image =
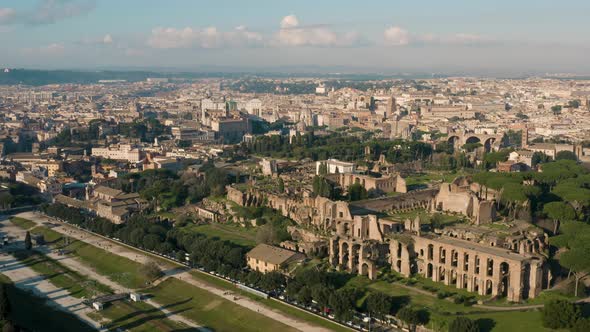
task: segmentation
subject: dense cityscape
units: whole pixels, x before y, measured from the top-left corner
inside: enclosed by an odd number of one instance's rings
[[[0,326],[3,331],[414,331],[426,332],[590,331],[590,79],[579,73],[547,73],[501,75],[359,72],[219,70],[213,63],[208,70],[111,69],[107,70],[45,69],[32,62],[27,66],[7,66],[0,71]],[[19,8],[0,8],[0,35],[22,28],[55,24],[102,8],[94,1],[39,1],[37,17]],[[339,47],[339,52],[355,52],[333,40],[330,25],[304,26],[294,15],[284,16],[277,38],[290,38],[293,47]],[[220,47],[245,36],[255,49],[272,49],[276,42],[240,26],[233,32],[219,32],[213,27],[197,33],[222,36],[214,42],[205,38],[199,51]],[[394,46],[444,44],[460,48],[457,40],[420,35],[392,26],[383,34]],[[193,29],[153,28],[149,46],[162,49],[194,42]],[[112,45],[115,39],[108,33],[99,43]]]

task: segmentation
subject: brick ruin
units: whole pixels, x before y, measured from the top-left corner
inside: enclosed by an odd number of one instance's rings
[[[485,226],[494,220],[496,192],[463,177],[437,188],[413,191],[395,196],[356,202],[333,201],[323,197],[314,197],[310,192],[288,193],[266,192],[250,188],[243,191],[227,186],[227,198],[241,206],[266,206],[274,209],[297,223],[300,227],[289,227],[294,240],[280,244],[287,248],[309,253],[327,249],[331,265],[339,269],[364,275],[372,279],[376,279],[378,267],[388,266],[406,277],[418,274],[430,279],[483,295],[502,296],[513,302],[535,297],[550,284],[550,275],[542,253],[547,244],[546,234],[529,224],[514,225],[502,231]],[[446,211],[463,215],[472,219],[472,224],[460,224],[447,226],[442,229],[433,229],[428,225],[422,225],[420,219],[400,221],[377,217],[385,213],[411,211],[417,209],[432,211]]]

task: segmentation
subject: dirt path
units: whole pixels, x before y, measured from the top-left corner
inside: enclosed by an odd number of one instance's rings
[[[3,253],[0,256],[0,272],[9,278],[14,284],[17,287],[24,290],[33,292],[37,296],[48,299],[47,303],[52,306],[61,310],[71,313],[98,330],[100,330],[100,324],[86,315],[94,310],[84,304],[82,299],[76,298],[70,295],[68,291],[64,289],[56,287],[42,276],[32,269],[24,265],[13,256],[9,254]]]
[[[270,308],[250,299],[241,297],[236,301],[233,294],[227,294],[227,290],[218,288],[202,282],[196,279],[189,273],[169,263],[165,263],[160,260],[156,260],[148,254],[130,248],[126,246],[92,234],[37,213],[27,212],[16,215],[19,217],[31,220],[39,224],[50,223],[57,225],[53,230],[90,244],[104,249],[110,252],[141,263],[146,263],[150,261],[156,261],[166,275],[186,282],[192,285],[208,291],[227,300],[289,326],[302,331],[319,332],[326,332],[331,330],[317,326],[307,322],[287,316],[281,312]]]

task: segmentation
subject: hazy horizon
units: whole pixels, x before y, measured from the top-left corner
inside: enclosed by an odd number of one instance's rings
[[[143,68],[176,68],[182,70],[211,67],[274,72],[283,68],[296,68],[300,70],[337,70],[359,72],[460,73],[466,75],[518,76],[527,74],[558,73],[590,74],[590,63],[586,59],[590,44],[590,23],[586,18],[590,3],[579,0],[522,2],[497,1],[490,3],[467,1],[425,1],[418,4],[395,1],[375,1],[367,3],[348,1],[299,1],[295,3],[267,1],[244,2],[227,0],[211,1],[102,0],[45,0],[27,1],[5,0],[0,6],[0,42],[3,46],[1,67],[57,69]]]

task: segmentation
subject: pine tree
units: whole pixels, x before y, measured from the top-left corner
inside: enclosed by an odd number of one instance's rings
[[[25,249],[27,250],[31,250],[32,248],[32,242],[30,233],[27,230],[25,238]]]
[[[7,320],[11,310],[7,292],[7,288],[5,284],[1,284],[3,285],[0,288],[0,320]]]

